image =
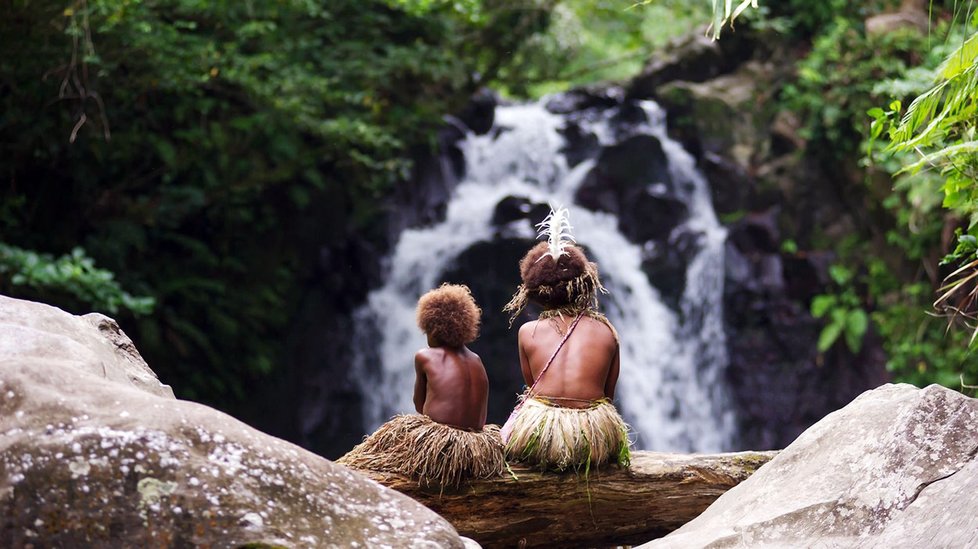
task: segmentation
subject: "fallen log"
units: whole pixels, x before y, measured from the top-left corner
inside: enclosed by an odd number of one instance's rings
[[[632,466],[626,470],[608,467],[585,474],[540,472],[513,464],[512,474],[500,478],[473,482],[457,490],[424,488],[409,478],[395,474],[361,471],[375,481],[410,496],[438,513],[454,525],[461,535],[474,539],[487,548],[504,547],[602,547],[641,543],[669,533],[697,516],[724,492],[741,482],[778,452],[748,452],[702,455],[673,454],[639,451],[632,454]]]

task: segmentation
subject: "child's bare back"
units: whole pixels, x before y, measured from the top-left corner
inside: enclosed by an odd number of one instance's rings
[[[437,422],[468,430],[481,431],[485,425],[488,397],[488,378],[483,364],[479,356],[465,346],[478,336],[481,312],[467,287],[459,285],[444,285],[421,296],[417,309],[418,324],[427,337],[428,347],[417,352],[415,356],[416,382],[414,392],[414,402],[416,410]]]
[[[416,381],[413,395],[417,414],[397,414],[337,461],[341,464],[360,469],[394,472],[418,479],[419,484],[458,487],[469,478],[497,478],[505,469],[505,457],[498,426],[485,425],[488,396],[488,378],[481,359],[465,346],[478,336],[481,313],[467,286],[445,284],[426,293],[419,299],[416,313],[418,325],[427,337],[428,346],[415,354]]]
[[[415,356],[416,380],[414,396],[414,403],[417,411],[438,422],[469,430],[482,431],[486,421],[488,394],[488,378],[480,357],[466,347],[455,348],[441,347],[429,340],[431,347],[418,351]]]

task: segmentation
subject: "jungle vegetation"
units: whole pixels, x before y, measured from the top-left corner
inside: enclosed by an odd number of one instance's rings
[[[48,302],[77,313],[98,310],[117,317],[164,381],[175,383],[178,396],[202,401],[249,420],[251,394],[278,374],[298,307],[299,287],[314,274],[320,246],[356,234],[382,252],[386,229],[377,222],[382,197],[409,178],[418,152],[431,149],[443,115],[459,110],[473,93],[486,86],[515,99],[600,81],[623,80],[636,73],[656,47],[711,20],[722,41],[732,17],[788,35],[800,52],[797,73],[777,99],[801,117],[811,146],[861,165],[861,180],[887,245],[882,250],[865,234],[840,243],[804,242],[793,245],[832,247],[840,259],[832,269],[833,287],[811,304],[813,314],[826,319],[820,346],[844,345],[856,352],[869,330],[881,335],[896,380],[957,386],[978,382],[971,330],[946,330],[946,320],[928,315],[945,275],[956,289],[938,304],[958,319],[973,320],[978,241],[976,197],[975,92],[978,87],[976,19],[972,2],[948,0],[930,6],[930,32],[868,35],[863,23],[867,16],[896,8],[897,2],[685,2],[677,0],[275,0],[0,0],[0,252],[0,293]]]

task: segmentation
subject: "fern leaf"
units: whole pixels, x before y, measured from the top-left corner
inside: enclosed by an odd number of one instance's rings
[[[938,164],[938,163],[960,154],[973,154],[978,153],[978,141],[970,141],[943,148],[935,152],[926,155],[916,162],[902,168],[896,173],[915,173],[925,167]]]

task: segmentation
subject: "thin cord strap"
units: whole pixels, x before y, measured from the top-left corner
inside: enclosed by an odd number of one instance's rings
[[[527,399],[532,394],[534,389],[540,381],[554,360],[564,344],[570,336],[585,313],[582,310],[575,319],[559,344],[551,356],[546,365],[527,392]]]

